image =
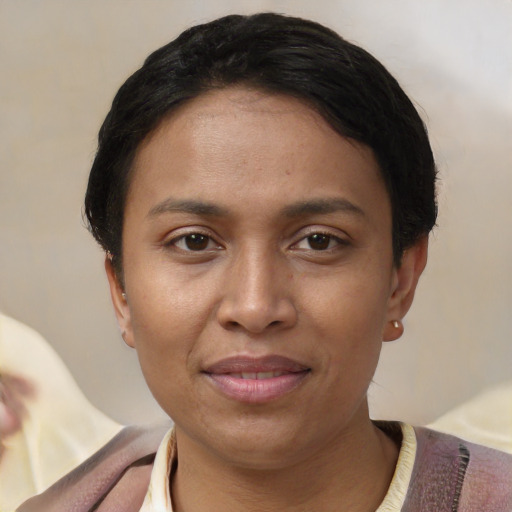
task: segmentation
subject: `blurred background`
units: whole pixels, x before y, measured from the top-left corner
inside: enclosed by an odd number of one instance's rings
[[[512,1],[508,0],[300,0],[94,0],[71,2],[64,0],[0,0],[0,8],[0,310],[38,330],[58,352],[91,402],[110,416],[123,423],[152,421],[163,414],[145,387],[135,354],[123,344],[115,323],[103,270],[103,255],[83,225],[81,209],[89,169],[94,155],[96,134],[117,88],[142,62],[148,53],[177,36],[185,27],[229,13],[250,13],[269,10],[310,18],[330,26],[346,38],[366,48],[386,65],[413,99],[429,129],[440,172],[438,226],[432,238],[429,264],[420,284],[414,305],[405,322],[405,334],[399,341],[386,345],[369,395],[373,417],[401,419],[416,423],[426,423],[487,387],[512,379]]]

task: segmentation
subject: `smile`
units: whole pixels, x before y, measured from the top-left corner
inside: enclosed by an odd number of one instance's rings
[[[253,404],[269,402],[277,399],[296,389],[310,373],[310,369],[301,364],[287,358],[279,356],[270,356],[258,359],[242,357],[235,357],[222,360],[207,368],[204,373],[215,389],[227,398],[240,402]]]

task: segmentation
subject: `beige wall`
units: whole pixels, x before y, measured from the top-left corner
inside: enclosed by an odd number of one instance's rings
[[[143,383],[134,354],[123,345],[113,319],[102,268],[102,256],[81,223],[81,203],[98,127],[119,84],[137,67],[148,52],[171,39],[187,25],[225,13],[273,10],[312,18],[325,23],[369,49],[394,72],[421,109],[430,131],[441,173],[439,226],[432,239],[429,267],[421,283],[401,341],[386,346],[370,395],[375,415],[421,422],[430,420],[484,387],[512,377],[512,124],[512,2],[508,0],[409,0],[398,1],[350,0],[237,1],[105,0],[72,1],[42,0],[0,0],[0,309],[39,330],[61,354],[90,400],[121,422],[153,419],[159,412]]]

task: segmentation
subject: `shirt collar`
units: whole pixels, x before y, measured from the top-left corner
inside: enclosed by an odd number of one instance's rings
[[[172,501],[170,491],[170,482],[172,473],[174,472],[177,464],[177,454],[175,432],[173,426],[166,434],[160,444],[156,454],[148,490],[141,508],[139,512],[172,512]]]
[[[175,432],[173,427],[166,434],[159,446],[155,459],[148,490],[140,512],[173,512],[169,483],[177,465],[177,452]],[[393,512],[401,510],[409,486],[416,455],[417,442],[414,430],[410,425],[400,424],[402,435],[402,441],[397,464],[394,475],[386,496],[376,512]],[[386,422],[379,422],[379,426],[385,430]]]

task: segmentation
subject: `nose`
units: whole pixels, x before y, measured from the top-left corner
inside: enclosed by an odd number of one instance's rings
[[[217,311],[218,322],[226,329],[241,329],[254,334],[261,333],[271,329],[289,328],[297,322],[297,312],[293,302],[290,272],[280,260],[279,255],[272,255],[270,251],[255,251],[247,250],[241,252],[226,271],[225,287],[220,305]]]

